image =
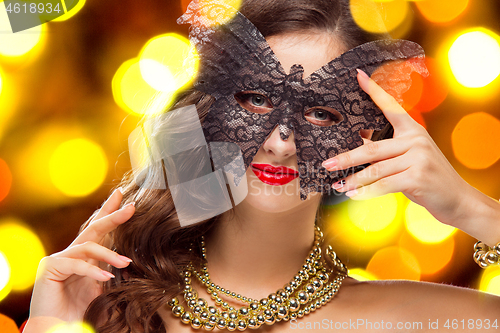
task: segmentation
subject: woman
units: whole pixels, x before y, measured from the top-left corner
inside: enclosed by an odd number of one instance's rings
[[[288,183],[273,183],[278,177],[272,166],[291,174],[299,168],[294,130],[284,138],[278,125],[271,131],[253,157],[251,166],[245,169],[249,192],[242,202],[230,210],[202,223],[181,228],[170,190],[153,190],[136,185],[132,173],[86,223],[80,234],[67,249],[42,260],[32,298],[30,318],[24,332],[43,332],[58,323],[85,319],[95,325],[99,332],[156,331],[189,332],[201,326],[214,330],[221,318],[226,320],[222,327],[242,330],[255,324],[250,322],[252,314],[261,314],[266,323],[256,323],[262,331],[289,332],[295,330],[353,329],[364,331],[398,328],[397,332],[443,329],[447,320],[465,320],[465,326],[456,330],[468,330],[467,319],[481,320],[483,330],[490,330],[500,315],[500,298],[480,292],[438,284],[397,281],[360,282],[346,276],[342,265],[326,254],[327,241],[318,245],[324,249],[312,251],[312,246],[320,242],[314,230],[322,194],[314,191],[301,201],[299,177],[289,176]],[[321,162],[328,171],[345,169],[372,162],[370,167],[348,176],[332,186],[355,200],[402,191],[409,199],[425,207],[440,221],[458,228],[493,247],[500,241],[500,204],[471,187],[452,168],[425,130],[412,119],[393,98],[362,71],[356,75],[360,86],[380,108],[394,128],[394,138],[375,142],[370,140],[372,131],[364,131],[364,145]],[[371,36],[357,28],[349,13],[348,1],[245,1],[239,11],[260,30],[284,70],[297,68],[292,65],[302,64],[304,78],[350,49],[379,37]],[[326,280],[313,288],[311,295],[326,288],[328,282],[334,287],[320,306],[298,305],[285,302],[285,313],[269,316],[261,310],[265,302],[280,304],[276,299],[285,284],[290,286],[307,258],[321,258],[316,270],[329,272]],[[204,256],[208,263],[210,280],[216,285],[255,300],[268,299],[248,315],[252,305],[228,318],[221,317],[212,326],[188,316],[189,300],[183,300],[183,288],[191,293],[193,301],[208,300],[210,306],[216,306],[209,293],[219,290],[217,297],[237,310],[245,304],[243,297],[231,297],[220,292],[220,289],[207,288],[196,278],[196,272],[204,276]],[[265,114],[272,109],[272,101],[262,94],[249,92],[237,96],[238,105],[257,114]],[[206,118],[214,98],[194,90],[184,94],[175,107],[196,104],[202,123]],[[334,122],[333,114],[315,109],[305,114],[307,121],[320,126],[325,122]],[[158,178],[164,177],[160,168],[150,170],[149,176]],[[302,279],[315,284],[309,279],[318,273],[302,273]],[[114,275],[97,262],[111,264]],[[300,307],[302,315],[292,315]],[[99,282],[105,282],[104,294]]]

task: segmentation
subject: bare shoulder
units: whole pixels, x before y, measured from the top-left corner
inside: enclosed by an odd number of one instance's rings
[[[500,326],[500,297],[494,296],[469,289],[433,283],[406,281],[377,281],[361,282],[347,277],[335,296],[328,304],[302,318],[280,323],[275,325],[262,327],[262,332],[287,333],[300,331],[309,332],[339,331],[374,332],[389,331],[414,333],[435,331],[472,332],[489,332],[498,330]],[[174,318],[166,306],[158,311],[170,331],[175,332],[194,332],[190,327],[181,323],[178,318]]]
[[[350,278],[346,278],[335,297],[323,308],[298,320],[292,320],[289,325],[276,332],[291,332],[296,329],[302,329],[307,332],[321,332],[325,330],[331,330],[365,332],[405,332],[409,333],[450,331],[457,332],[489,332],[498,330],[500,326],[500,297],[495,296],[468,289],[442,284],[396,280],[390,281],[377,281],[361,282]]]
[[[350,278],[346,278],[337,296],[338,306],[356,312],[373,313],[374,311],[380,314],[384,313],[389,314],[393,317],[406,317],[413,312],[425,317],[443,318],[451,316],[476,319],[481,318],[500,319],[500,297],[471,289],[444,284],[398,280],[360,282]]]

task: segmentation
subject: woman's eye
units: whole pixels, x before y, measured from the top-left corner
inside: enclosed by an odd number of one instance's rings
[[[257,93],[249,92],[241,92],[234,95],[236,100],[240,105],[242,107],[248,111],[254,113],[263,114],[271,111],[273,107],[271,103],[267,97],[263,95]]]
[[[321,120],[326,120],[330,118],[327,111],[323,111],[317,110],[313,112],[313,115],[316,119]]]
[[[251,97],[251,102],[256,106],[262,106],[266,102],[264,97],[263,96],[255,95]]]
[[[343,119],[342,115],[334,109],[329,107],[324,106],[322,107],[315,107],[308,110],[305,114],[305,119],[314,124],[320,126],[329,126],[340,123]]]

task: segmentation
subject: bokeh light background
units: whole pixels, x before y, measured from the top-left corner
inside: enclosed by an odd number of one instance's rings
[[[12,35],[4,6],[0,3],[0,311],[3,328],[12,331],[12,318],[19,326],[28,316],[29,302],[38,261],[44,256],[64,249],[74,238],[80,226],[105,199],[113,187],[130,167],[127,140],[152,96],[160,96],[167,105],[177,90],[185,86],[196,72],[196,57],[187,39],[187,27],[174,24],[188,3],[184,0],[110,1],[85,0],[59,20]],[[393,37],[409,39],[420,43],[426,51],[430,77],[424,79],[414,74],[412,87],[404,97],[407,111],[425,127],[458,173],[469,183],[493,198],[500,199],[500,80],[498,76],[500,72],[500,4],[495,0],[424,0],[420,1],[392,0],[351,0],[355,20],[365,29],[376,32],[388,29]],[[440,282],[479,289],[500,295],[500,267],[481,270],[472,260],[473,245],[476,240],[460,231],[441,225],[424,209],[398,193],[362,202],[346,201],[324,206],[323,217],[329,221],[328,231],[333,235],[335,250],[351,270],[351,275],[360,279],[405,279]],[[373,10],[378,10],[384,23],[373,19]]]

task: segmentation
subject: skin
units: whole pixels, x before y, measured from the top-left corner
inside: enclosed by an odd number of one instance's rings
[[[350,191],[351,199],[358,200],[393,192],[403,192],[408,198],[425,207],[442,222],[459,228],[490,245],[495,245],[500,239],[500,204],[470,186],[456,173],[425,130],[419,125],[386,93],[374,82],[360,73],[358,77],[359,84],[372,98],[382,110],[395,129],[395,138],[373,143],[365,138],[365,145],[324,162],[329,170],[342,169],[368,162],[373,164],[364,171],[346,178],[346,184],[338,191]],[[315,214],[320,201],[320,195],[314,194],[304,201],[300,201],[298,178],[288,184],[289,192],[272,191],[274,186],[264,184],[249,170],[246,175],[250,185],[250,192],[246,199],[235,208],[234,220],[225,212],[220,222],[207,237],[206,244],[209,271],[213,282],[249,297],[260,299],[282,287],[298,271],[312,244]],[[429,322],[439,321],[441,331],[447,319],[463,319],[500,320],[500,297],[485,294],[472,290],[436,284],[405,281],[382,281],[360,282],[347,277],[333,301],[295,323],[281,323],[261,328],[260,332],[325,332],[324,328],[307,330],[307,323],[330,321],[343,323],[361,320],[374,322],[422,322],[422,328],[390,330],[396,332],[424,332],[429,330]],[[44,332],[54,324],[80,319],[91,300],[101,292],[98,282],[110,279],[97,265],[99,260],[120,268],[129,265],[128,260],[100,245],[107,233],[128,220],[134,214],[134,206],[119,208],[122,197],[120,191],[115,191],[87,227],[67,249],[44,259],[40,267],[32,299],[30,317],[24,333]],[[267,40],[285,69],[296,63],[302,64],[308,75],[345,51],[340,42],[326,32],[306,32],[298,34],[274,36]],[[293,137],[283,142],[276,128],[255,156],[254,162],[285,166],[298,170]],[[181,323],[165,306],[159,312],[171,332],[195,332],[191,328]],[[210,299],[203,287],[195,286],[201,297]],[[371,332],[364,325],[356,327],[357,332]]]

